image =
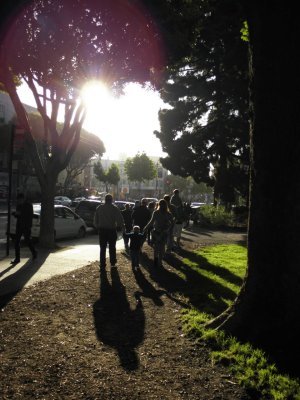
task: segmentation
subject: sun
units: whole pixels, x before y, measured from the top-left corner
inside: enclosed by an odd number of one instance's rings
[[[118,158],[118,154],[125,153],[129,156],[133,156],[138,152],[145,152],[154,155],[161,153],[159,140],[153,136],[153,131],[159,129],[158,116],[158,94],[147,90],[136,84],[130,83],[125,86],[123,94],[119,96],[114,96],[104,82],[98,81],[89,81],[82,89],[81,96],[86,106],[86,117],[83,128],[92,133],[98,135],[103,142],[108,155]]]
[[[107,131],[114,111],[114,100],[112,95],[108,87],[102,81],[94,80],[90,81],[84,85],[81,91],[81,98],[84,103],[86,107],[86,121],[85,125],[90,131],[94,132],[100,136],[100,132]]]
[[[81,91],[81,94],[82,100],[88,109],[93,108],[98,108],[104,104],[106,104],[108,100],[111,96],[108,88],[103,82],[95,80],[91,81],[90,81],[84,85]]]

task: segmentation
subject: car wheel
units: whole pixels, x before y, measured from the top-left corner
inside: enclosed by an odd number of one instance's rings
[[[81,227],[80,228],[77,235],[78,238],[82,238],[85,237],[86,233],[86,230],[83,226]]]

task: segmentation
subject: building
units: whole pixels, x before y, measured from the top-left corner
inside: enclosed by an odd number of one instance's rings
[[[165,193],[165,183],[168,172],[167,170],[163,168],[159,161],[159,157],[149,157],[155,164],[157,171],[157,177],[152,180],[140,183],[134,182],[129,182],[124,168],[125,160],[93,159],[88,169],[84,172],[85,177],[89,177],[89,188],[96,188],[101,192],[105,191],[105,185],[98,181],[93,171],[93,165],[100,161],[104,170],[108,170],[113,163],[118,166],[120,174],[120,180],[117,187],[111,188],[111,190],[114,194],[115,198],[126,199],[137,199],[143,197],[152,197],[161,198]]]

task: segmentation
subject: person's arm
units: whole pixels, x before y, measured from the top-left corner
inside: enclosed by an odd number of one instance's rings
[[[121,212],[116,206],[116,220],[117,230],[123,230],[123,231],[125,230],[125,226],[123,217]]]
[[[148,228],[153,227],[154,222],[155,218],[156,212],[153,212],[152,216],[150,220],[145,227],[144,226],[143,233],[145,233],[146,232]]]

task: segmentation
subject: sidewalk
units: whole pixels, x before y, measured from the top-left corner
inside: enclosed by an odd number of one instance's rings
[[[36,260],[31,260],[29,248],[21,248],[21,262],[16,265],[11,265],[10,262],[14,257],[14,252],[12,249],[9,257],[2,258],[0,261],[0,296],[19,291],[23,288],[34,284],[40,281],[48,279],[55,275],[61,275],[87,265],[92,262],[99,260],[99,244],[87,244],[83,243],[72,246],[63,247],[53,252],[38,249],[38,256]]]

